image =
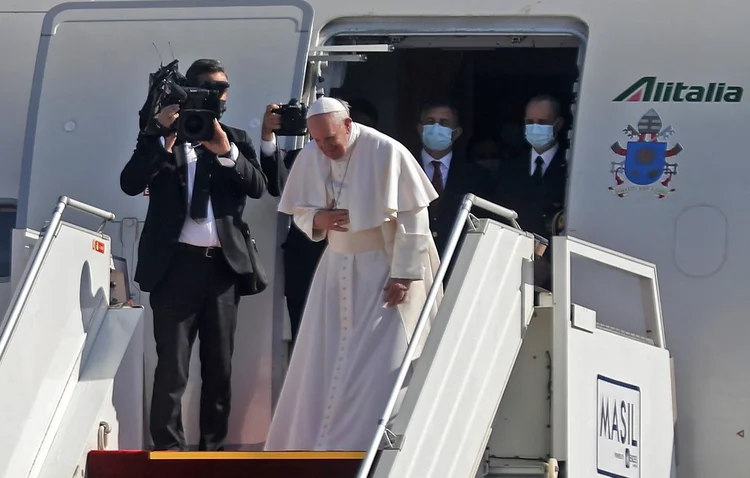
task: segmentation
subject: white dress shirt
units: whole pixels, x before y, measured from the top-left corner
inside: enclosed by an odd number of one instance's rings
[[[273,156],[276,152],[276,137],[274,133],[271,141],[266,141],[261,139],[261,151],[263,155],[269,156]]]
[[[431,162],[436,161],[440,162],[443,182],[443,189],[445,188],[447,183],[450,165],[452,158],[452,151],[445,156],[439,159],[434,158],[428,154],[425,150],[422,150],[421,157],[422,162],[426,174],[431,181],[434,174],[434,166]]]
[[[537,157],[541,156],[544,162],[542,166],[542,174],[545,174],[551,162],[554,158],[559,148],[559,144],[557,142],[553,147],[541,154],[536,152],[533,148],[531,149],[530,164],[530,175],[533,175],[536,168],[536,161]]]
[[[201,247],[221,247],[216,228],[216,223],[212,205],[209,197],[206,219],[200,223],[193,220],[188,213],[180,235],[179,242]],[[193,192],[196,168],[198,158],[193,145],[188,143],[184,144],[187,170],[188,175],[187,180],[187,211],[189,211]],[[218,157],[218,162],[225,167],[234,167],[239,156],[239,151],[234,143],[230,143],[230,153],[228,157]],[[162,146],[165,140],[162,137]]]

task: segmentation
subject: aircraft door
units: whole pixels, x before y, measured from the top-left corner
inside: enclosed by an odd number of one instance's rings
[[[44,21],[32,91],[24,154],[18,227],[40,227],[49,216],[49,207],[62,194],[114,212],[118,219],[105,230],[119,246],[115,253],[127,258],[131,278],[136,266],[137,240],[149,203],[148,193],[128,198],[119,188],[119,173],[132,154],[138,130],[138,113],[147,92],[149,74],[176,57],[184,74],[192,61],[201,58],[219,58],[226,68],[231,86],[227,111],[221,122],[248,131],[258,151],[264,105],[301,96],[313,17],[312,6],[301,0],[217,1],[162,1],[79,2],[62,4],[49,12]],[[287,222],[276,213],[277,199],[266,195],[259,200],[248,199],[245,218],[250,225],[270,279],[269,288],[260,295],[242,299],[236,340],[233,408],[228,443],[246,446],[263,442],[270,421],[274,375],[282,368],[274,359],[281,347],[274,345],[274,328],[281,330],[284,311],[279,248]],[[200,382],[198,358],[195,351],[183,407],[189,443],[197,444],[197,417]],[[156,362],[150,313],[144,330],[147,335],[145,405],[150,402],[151,381]],[[140,303],[148,306],[148,296],[132,284]],[[72,222],[94,228],[85,217],[75,217]]]

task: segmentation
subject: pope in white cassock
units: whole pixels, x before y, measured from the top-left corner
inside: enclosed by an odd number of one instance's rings
[[[374,129],[352,122],[346,106],[338,99],[323,97],[311,105],[308,114],[308,130],[313,140],[300,153],[291,171],[280,201],[279,211],[293,216],[296,225],[316,242],[328,237],[328,246],[319,262],[309,293],[297,341],[265,445],[265,450],[366,450],[374,437],[378,421],[383,412],[439,263],[438,256],[429,227],[428,204],[439,196],[416,160],[402,144]],[[437,303],[431,312],[434,318]]]

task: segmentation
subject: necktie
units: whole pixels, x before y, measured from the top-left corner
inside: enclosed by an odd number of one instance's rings
[[[210,196],[210,163],[211,159],[205,156],[200,149],[196,149],[197,158],[193,190],[190,207],[190,217],[197,222],[201,222],[207,218],[208,204]]]
[[[432,184],[440,197],[443,194],[444,188],[443,184],[442,163],[436,159],[431,162],[434,170],[432,178]]]
[[[541,156],[537,156],[537,157],[535,161],[535,167],[532,177],[538,182],[540,182],[543,176],[543,169],[544,161]]]

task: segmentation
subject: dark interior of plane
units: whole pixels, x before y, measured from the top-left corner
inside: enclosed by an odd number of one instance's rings
[[[398,139],[416,154],[421,143],[416,130],[420,108],[425,102],[437,99],[449,99],[459,109],[464,133],[456,144],[456,149],[464,152],[472,136],[491,137],[502,145],[504,156],[513,158],[524,145],[523,124],[524,108],[528,99],[538,94],[551,94],[560,99],[567,129],[571,123],[570,105],[574,100],[573,84],[578,77],[578,48],[524,48],[468,50],[428,48],[398,49],[392,52],[368,54],[367,62],[348,63],[344,81],[340,88],[332,89],[330,95],[346,99],[365,98],[375,106],[379,115],[378,129]],[[565,130],[561,138],[568,138]]]

